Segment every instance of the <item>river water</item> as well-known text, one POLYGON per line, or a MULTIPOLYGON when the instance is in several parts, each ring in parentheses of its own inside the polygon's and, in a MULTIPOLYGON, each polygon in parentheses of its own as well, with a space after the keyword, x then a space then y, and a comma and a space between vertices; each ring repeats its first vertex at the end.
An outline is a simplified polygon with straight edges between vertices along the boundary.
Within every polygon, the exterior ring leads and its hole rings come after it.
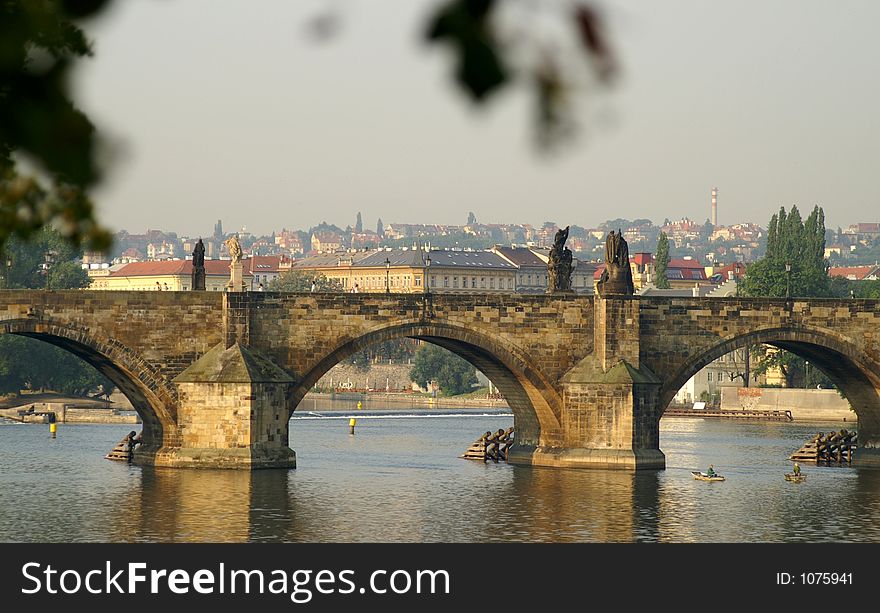
POLYGON ((793 485, 782 478, 792 465, 786 458, 816 432, 841 428, 841 424, 737 422, 669 417, 661 421, 661 446, 667 457, 667 470, 637 473, 520 467, 463 460, 457 457, 483 432, 511 426, 514 418, 504 411, 435 410, 360 411, 355 436, 348 434, 348 413, 298 412, 291 423, 291 445, 297 452, 298 468, 290 471, 236 471, 153 469, 104 460, 103 456, 132 428, 128 425, 59 425, 57 440, 50 439, 48 425, 0 424, 0 542, 529 542, 880 542, 880 470, 804 466, 807 482, 793 485), (728 479, 720 484, 693 480, 691 470, 705 470, 710 463, 728 479))

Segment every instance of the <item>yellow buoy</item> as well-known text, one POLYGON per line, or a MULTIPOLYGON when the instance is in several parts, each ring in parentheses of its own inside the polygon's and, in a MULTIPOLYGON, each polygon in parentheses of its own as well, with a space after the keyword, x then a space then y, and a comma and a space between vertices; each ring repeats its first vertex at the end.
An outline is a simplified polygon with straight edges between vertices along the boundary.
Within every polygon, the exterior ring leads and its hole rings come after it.
POLYGON ((57 425, 54 421, 49 424, 50 426, 50 430, 51 438, 56 438, 57 425))
POLYGON ((360 410, 362 409, 362 403, 363 402, 359 401, 357 403, 357 409, 360 410))
POLYGON ((350 434, 354 434, 355 432, 356 419, 355 418, 351 418, 349 422, 350 434))

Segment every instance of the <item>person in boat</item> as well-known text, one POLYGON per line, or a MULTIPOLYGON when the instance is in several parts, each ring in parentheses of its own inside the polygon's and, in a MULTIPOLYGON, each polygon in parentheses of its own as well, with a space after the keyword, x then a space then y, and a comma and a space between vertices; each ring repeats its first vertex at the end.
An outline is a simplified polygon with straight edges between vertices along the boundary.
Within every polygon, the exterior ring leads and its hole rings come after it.
POLYGON ((714 477, 718 474, 715 472, 712 464, 710 464, 706 472, 706 476, 710 477, 714 477))
POLYGON ((793 473, 795 476, 799 476, 801 471, 800 472, 800 468, 799 463, 795 462, 793 468, 793 473))

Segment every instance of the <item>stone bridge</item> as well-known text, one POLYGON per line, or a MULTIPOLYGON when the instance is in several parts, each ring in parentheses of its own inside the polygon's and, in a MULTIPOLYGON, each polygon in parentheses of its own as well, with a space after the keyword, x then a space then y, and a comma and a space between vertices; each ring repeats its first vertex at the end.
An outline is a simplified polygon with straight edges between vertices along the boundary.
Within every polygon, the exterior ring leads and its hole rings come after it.
POLYGON ((288 445, 288 419, 308 390, 335 364, 372 343, 406 337, 434 343, 461 355, 487 375, 505 396, 515 416, 516 442, 509 461, 520 464, 627 469, 664 468, 665 460, 659 444, 659 418, 677 390, 704 365, 734 349, 763 342, 808 358, 838 385, 858 414, 860 438, 856 463, 880 465, 880 302, 860 300, 613 297, 493 295, 154 292, 46 291, 0 291, 0 332, 34 337, 66 349, 90 363, 118 385, 144 419, 143 444, 136 453, 136 462, 166 466, 259 468, 295 466, 295 455, 288 445))

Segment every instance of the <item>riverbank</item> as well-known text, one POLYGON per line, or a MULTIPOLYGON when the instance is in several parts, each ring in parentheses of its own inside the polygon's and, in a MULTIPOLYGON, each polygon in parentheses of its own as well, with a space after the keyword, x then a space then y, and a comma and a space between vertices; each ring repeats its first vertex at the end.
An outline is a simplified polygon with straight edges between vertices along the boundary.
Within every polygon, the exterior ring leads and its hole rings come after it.
POLYGON ((859 420, 846 399, 839 395, 837 390, 812 389, 722 387, 721 409, 756 411, 790 411, 792 420, 798 422, 838 422, 852 424, 859 420))
POLYGON ((26 423, 49 423, 54 415, 54 421, 58 423, 107 424, 141 424, 139 416, 129 406, 121 405, 117 402, 93 398, 70 396, 52 393, 35 393, 7 397, 0 399, 0 417, 26 423))
POLYGON ((434 398, 429 396, 410 393, 392 393, 382 392, 354 393, 350 392, 334 393, 308 392, 297 408, 309 410, 356 409, 359 401, 363 409, 462 408, 510 408, 505 400, 467 395, 434 398))

